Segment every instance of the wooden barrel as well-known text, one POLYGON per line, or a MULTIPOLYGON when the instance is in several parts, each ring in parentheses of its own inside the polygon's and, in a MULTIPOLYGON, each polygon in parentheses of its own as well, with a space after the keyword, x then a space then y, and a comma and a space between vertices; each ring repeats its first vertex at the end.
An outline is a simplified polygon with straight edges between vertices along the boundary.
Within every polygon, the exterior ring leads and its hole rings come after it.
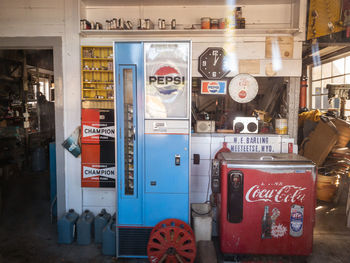
POLYGON ((318 174, 317 177, 317 185, 316 187, 317 199, 320 200, 328 202, 332 201, 333 198, 336 192, 338 186, 336 185, 337 177, 338 176, 326 176, 318 174))
POLYGON ((340 119, 334 119, 332 121, 336 127, 339 133, 338 141, 336 145, 338 147, 345 147, 348 143, 350 139, 350 124, 340 119))

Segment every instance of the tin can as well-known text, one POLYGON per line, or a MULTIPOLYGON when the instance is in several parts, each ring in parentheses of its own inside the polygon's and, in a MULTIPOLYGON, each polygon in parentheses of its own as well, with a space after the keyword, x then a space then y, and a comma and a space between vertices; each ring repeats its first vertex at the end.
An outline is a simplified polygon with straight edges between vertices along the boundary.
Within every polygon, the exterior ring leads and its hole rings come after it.
POLYGON ((210 29, 210 18, 208 17, 202 17, 201 20, 201 29, 210 29))
POLYGON ((106 30, 110 30, 110 20, 106 20, 105 24, 105 28, 106 30))
POLYGON ((129 28, 130 30, 133 29, 133 23, 131 21, 127 21, 128 30, 129 28))
POLYGON ((84 24, 84 20, 80 20, 80 30, 84 30, 85 29, 84 24))
POLYGON ((176 19, 172 19, 171 24, 171 29, 174 29, 172 30, 176 29, 176 19))
POLYGON ((146 29, 146 23, 145 19, 139 19, 138 22, 138 29, 146 29))
POLYGON ((96 29, 98 30, 102 30, 103 28, 102 24, 100 22, 96 22, 96 29))
POLYGON ((118 21, 117 29, 124 29, 124 21, 121 17, 118 21))
POLYGON ((288 124, 287 119, 275 119, 275 132, 278 134, 287 134, 288 130, 288 124))
POLYGON ((224 18, 220 18, 219 21, 219 29, 225 29, 226 27, 226 19, 224 18))
POLYGON ((150 29, 150 19, 145 19, 145 29, 150 29))
POLYGON ((210 22, 210 29, 218 29, 219 27, 219 20, 217 19, 211 19, 210 22))
POLYGON ((117 30, 118 19, 114 18, 113 21, 112 26, 111 24, 111 29, 115 30, 116 28, 117 30))

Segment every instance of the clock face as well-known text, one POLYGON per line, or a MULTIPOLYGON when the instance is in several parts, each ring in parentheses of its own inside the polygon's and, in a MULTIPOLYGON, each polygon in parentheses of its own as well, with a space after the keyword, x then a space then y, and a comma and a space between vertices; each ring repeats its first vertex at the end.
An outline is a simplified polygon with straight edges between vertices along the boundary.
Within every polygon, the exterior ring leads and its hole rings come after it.
POLYGON ((225 52, 223 48, 208 48, 200 55, 199 60, 199 71, 202 75, 203 76, 208 79, 220 79, 222 78, 230 72, 230 70, 224 69, 223 64, 224 66, 224 62, 225 52))

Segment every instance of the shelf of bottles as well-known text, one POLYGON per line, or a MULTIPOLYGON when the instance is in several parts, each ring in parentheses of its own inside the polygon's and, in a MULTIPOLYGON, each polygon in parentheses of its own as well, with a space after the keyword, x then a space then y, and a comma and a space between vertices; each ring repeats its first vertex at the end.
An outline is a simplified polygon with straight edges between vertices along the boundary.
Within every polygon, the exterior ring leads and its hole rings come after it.
POLYGON ((131 104, 125 104, 125 109, 124 113, 125 115, 124 122, 125 120, 124 126, 124 130, 125 136, 124 134, 125 141, 124 145, 125 149, 124 148, 125 160, 125 194, 128 195, 133 195, 134 191, 134 148, 135 134, 133 122, 133 105, 131 104))
POLYGON ((81 46, 81 81, 82 93, 81 91, 83 101, 114 101, 113 57, 113 51, 112 47, 106 46, 81 46))

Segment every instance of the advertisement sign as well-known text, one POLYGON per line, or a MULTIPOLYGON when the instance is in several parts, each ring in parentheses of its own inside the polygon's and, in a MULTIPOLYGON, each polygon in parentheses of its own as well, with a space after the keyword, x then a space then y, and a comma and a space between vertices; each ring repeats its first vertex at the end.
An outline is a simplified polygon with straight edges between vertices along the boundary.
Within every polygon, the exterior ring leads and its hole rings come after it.
POLYGON ((82 144, 82 156, 81 173, 81 177, 82 187, 115 187, 115 180, 116 176, 115 171, 115 153, 114 148, 115 146, 113 142, 102 142, 99 144, 82 144))
POLYGON ((201 80, 201 94, 207 94, 220 95, 224 95, 226 94, 227 86, 227 81, 225 80, 217 81, 205 80, 201 80))
POLYGON ((188 106, 187 107, 189 84, 188 74, 189 56, 189 45, 186 43, 145 43, 145 78, 146 90, 145 94, 146 98, 146 107, 145 118, 187 118, 188 106))
POLYGON ((82 120, 81 143, 99 143, 102 141, 109 141, 114 142, 115 138, 114 115, 114 110, 108 109, 82 109, 82 120))
POLYGON ((232 137, 228 143, 228 147, 232 152, 253 153, 281 153, 281 136, 263 136, 241 135, 236 135, 232 137))

